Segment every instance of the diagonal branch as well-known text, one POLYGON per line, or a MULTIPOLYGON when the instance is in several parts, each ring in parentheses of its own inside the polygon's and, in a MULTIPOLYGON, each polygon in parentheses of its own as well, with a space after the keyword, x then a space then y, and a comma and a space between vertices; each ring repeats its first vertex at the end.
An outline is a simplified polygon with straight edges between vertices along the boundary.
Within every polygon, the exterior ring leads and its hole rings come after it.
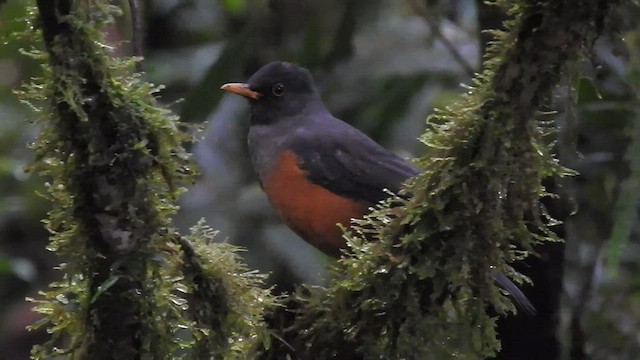
POLYGON ((422 17, 430 29, 432 35, 436 37, 446 48, 454 59, 461 67, 469 77, 473 77, 475 75, 475 71, 449 39, 441 31, 437 20, 427 9, 419 4, 418 0, 407 0, 407 3, 418 16, 422 17))

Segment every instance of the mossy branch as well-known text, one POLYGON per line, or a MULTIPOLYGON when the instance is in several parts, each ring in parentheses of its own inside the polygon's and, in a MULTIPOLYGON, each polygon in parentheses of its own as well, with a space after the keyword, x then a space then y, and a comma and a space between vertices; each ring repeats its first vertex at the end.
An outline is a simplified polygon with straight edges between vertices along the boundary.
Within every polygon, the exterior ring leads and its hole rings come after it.
MULTIPOLYGON (((69 0, 49 1, 37 1, 45 46, 49 57, 52 85, 50 96, 55 112, 50 130, 57 146, 53 149, 41 143, 37 150, 43 156, 55 155, 65 168, 64 186, 72 197, 69 214, 75 220, 73 237, 76 241, 67 245, 82 249, 82 262, 76 262, 87 285, 89 301, 82 304, 87 314, 85 330, 89 335, 84 338, 81 351, 82 357, 97 358, 110 358, 113 353, 124 359, 134 358, 143 351, 144 305, 140 297, 147 295, 143 285, 146 275, 148 258, 145 254, 153 236, 163 224, 153 203, 152 187, 146 181, 157 167, 157 137, 136 106, 110 83, 103 53, 90 33, 87 19, 78 18, 77 4, 69 0)), ((68 219, 62 219, 52 231, 59 232, 60 228, 69 227, 68 219)))
POLYGON ((429 155, 417 160, 424 172, 409 183, 406 190, 414 195, 410 201, 389 201, 363 222, 348 239, 354 255, 341 261, 334 272, 334 279, 328 288, 305 297, 295 329, 303 334, 298 350, 309 358, 352 358, 354 350, 362 358, 478 359, 494 355, 500 348, 493 313, 504 315, 514 307, 493 282, 493 273, 504 273, 520 282, 524 277, 514 271, 510 264, 532 252, 538 242, 559 240, 549 227, 557 223, 547 215, 539 199, 549 195, 541 184, 544 177, 565 175, 570 172, 558 164, 543 137, 553 130, 549 124, 537 120, 536 112, 551 95, 567 63, 576 60, 583 46, 590 46, 600 32, 612 2, 597 0, 551 0, 535 1, 499 2, 510 7, 506 32, 495 32, 495 38, 486 55, 485 71, 477 76, 460 102, 429 117, 429 129, 421 139, 430 149, 429 155), (364 235, 373 228, 380 241, 367 242, 364 235))
POLYGON ((153 96, 155 89, 131 73, 136 60, 113 58, 100 30, 120 11, 106 1, 37 0, 38 18, 46 52, 32 51, 33 57, 46 60, 44 80, 28 85, 23 94, 25 101, 45 102, 42 113, 42 133, 34 146, 37 156, 35 165, 49 180, 48 193, 55 206, 45 223, 52 236, 49 248, 63 258, 64 281, 52 285, 36 303, 35 310, 47 316, 33 327, 48 325, 52 339, 32 351, 34 359, 64 355, 71 359, 164 359, 178 357, 240 359, 254 353, 270 339, 261 315, 274 301, 263 287, 261 275, 248 272, 238 260, 237 249, 228 245, 211 243, 212 233, 200 224, 190 237, 181 237, 171 226, 170 217, 176 211, 175 198, 191 180, 193 165, 182 144, 193 139, 167 111, 158 107, 153 96))

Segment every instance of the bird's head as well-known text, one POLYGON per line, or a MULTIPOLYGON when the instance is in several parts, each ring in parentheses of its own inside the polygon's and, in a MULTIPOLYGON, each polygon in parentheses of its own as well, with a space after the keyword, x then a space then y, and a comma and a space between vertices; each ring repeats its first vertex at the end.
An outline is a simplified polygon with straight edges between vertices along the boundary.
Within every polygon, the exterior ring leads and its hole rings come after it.
POLYGON ((264 66, 251 76, 247 83, 227 83, 220 88, 225 91, 237 94, 249 99, 252 110, 252 122, 257 123, 270 122, 301 115, 308 111, 315 111, 320 108, 325 109, 316 89, 312 76, 308 70, 297 65, 285 62, 273 62, 264 66))

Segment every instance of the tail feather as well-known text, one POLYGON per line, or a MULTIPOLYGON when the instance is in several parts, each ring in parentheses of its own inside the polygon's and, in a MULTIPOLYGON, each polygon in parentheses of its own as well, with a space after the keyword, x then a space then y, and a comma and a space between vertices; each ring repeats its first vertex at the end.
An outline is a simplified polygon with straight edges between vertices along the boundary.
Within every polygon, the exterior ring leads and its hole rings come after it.
POLYGON ((494 279, 499 286, 510 294, 513 301, 517 308, 525 313, 530 316, 535 316, 536 310, 534 306, 526 296, 508 277, 503 274, 499 273, 494 273, 493 276, 494 279))

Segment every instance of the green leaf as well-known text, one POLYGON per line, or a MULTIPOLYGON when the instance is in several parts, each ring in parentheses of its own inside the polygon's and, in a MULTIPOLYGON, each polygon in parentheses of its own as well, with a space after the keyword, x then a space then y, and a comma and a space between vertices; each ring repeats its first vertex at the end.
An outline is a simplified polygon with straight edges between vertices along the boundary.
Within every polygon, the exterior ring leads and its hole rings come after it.
POLYGON ((0 255, 0 273, 8 273, 12 272, 12 268, 10 259, 4 256, 0 255))
POLYGON ((233 15, 241 15, 245 10, 247 5, 245 0, 223 0, 222 3, 223 7, 225 10, 233 15))
POLYGON ((577 104, 579 105, 587 103, 591 103, 600 100, 602 100, 602 96, 598 90, 595 84, 594 80, 588 77, 582 77, 578 79, 577 87, 577 104))

